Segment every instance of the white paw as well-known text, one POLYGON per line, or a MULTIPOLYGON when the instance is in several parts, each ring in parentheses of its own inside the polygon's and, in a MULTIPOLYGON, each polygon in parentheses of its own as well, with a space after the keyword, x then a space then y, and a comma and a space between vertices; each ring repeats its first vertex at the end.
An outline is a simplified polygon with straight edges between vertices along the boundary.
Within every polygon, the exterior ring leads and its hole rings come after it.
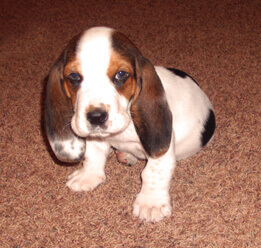
POLYGON ((123 152, 119 151, 116 151, 117 158, 119 161, 119 162, 129 165, 133 165, 137 163, 138 159, 134 156, 128 153, 123 152))
POLYGON ((160 196, 158 197, 154 195, 147 195, 143 193, 139 193, 134 203, 133 208, 133 212, 134 216, 139 217, 142 221, 149 222, 156 222, 160 221, 165 217, 170 217, 172 212, 172 210, 169 196, 164 197, 160 196))
POLYGON ((69 179, 66 184, 67 187, 74 191, 90 191, 94 189, 100 184, 104 182, 106 178, 105 174, 98 175, 97 173, 91 172, 86 169, 87 168, 82 167, 82 168, 72 173, 68 178, 69 179))

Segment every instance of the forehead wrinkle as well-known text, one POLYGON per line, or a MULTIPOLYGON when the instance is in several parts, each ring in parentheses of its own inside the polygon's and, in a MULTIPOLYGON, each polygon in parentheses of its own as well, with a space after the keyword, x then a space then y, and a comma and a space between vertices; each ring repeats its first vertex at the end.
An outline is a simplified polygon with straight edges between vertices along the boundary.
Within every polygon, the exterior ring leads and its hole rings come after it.
POLYGON ((74 58, 69 61, 71 62, 67 62, 64 68, 64 75, 67 76, 71 73, 73 72, 77 72, 81 74, 82 74, 81 68, 79 60, 75 57, 74 58))

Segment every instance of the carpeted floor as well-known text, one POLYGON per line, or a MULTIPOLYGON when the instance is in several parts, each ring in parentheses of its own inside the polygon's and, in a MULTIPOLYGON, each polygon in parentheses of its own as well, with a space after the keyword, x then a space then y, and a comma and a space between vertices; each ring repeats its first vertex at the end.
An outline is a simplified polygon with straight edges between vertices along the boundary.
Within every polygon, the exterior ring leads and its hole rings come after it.
POLYGON ((182 1, 158 0, 152 1, 146 0, 108 1, 104 0, 54 1, 50 0, 28 1, 2 0, 0 4, 0 62, 1 66, 0 97, 0 140, 1 144, 0 161, 0 247, 230 247, 261 247, 260 153, 261 93, 261 2, 257 0, 248 1, 240 0, 222 1, 216 0, 182 1), (42 129, 43 92, 45 79, 52 64, 69 40, 77 33, 88 27, 102 25, 116 28, 129 36, 149 59, 155 64, 178 68, 190 74, 196 79, 212 101, 217 116, 217 128, 214 140, 203 150, 189 159, 179 162, 172 180, 171 193, 173 209, 173 216, 157 224, 144 224, 132 216, 132 204, 141 187, 140 174, 145 164, 141 162, 130 168, 117 163, 115 155, 111 155, 106 166, 107 181, 91 193, 74 193, 64 186, 68 177, 78 166, 67 166, 57 161, 51 153, 42 129))

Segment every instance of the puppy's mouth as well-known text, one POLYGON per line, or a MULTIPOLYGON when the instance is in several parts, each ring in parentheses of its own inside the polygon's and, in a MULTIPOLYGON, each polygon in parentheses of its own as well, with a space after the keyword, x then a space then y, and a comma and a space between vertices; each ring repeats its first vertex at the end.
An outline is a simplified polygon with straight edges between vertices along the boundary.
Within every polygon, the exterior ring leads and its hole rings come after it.
POLYGON ((128 122, 124 123, 121 127, 113 128, 112 129, 113 125, 111 125, 108 127, 107 125, 95 127, 90 127, 89 130, 87 137, 100 138, 105 138, 109 137, 114 136, 122 132, 128 127, 129 123, 130 122, 128 122))
POLYGON ((83 130, 72 125, 72 129, 74 133, 80 137, 84 138, 91 137, 104 138, 109 136, 113 134, 113 133, 109 131, 108 132, 106 127, 92 127, 92 126, 85 130, 83 130))
POLYGON ((80 137, 84 138, 91 137, 101 138, 105 138, 116 135, 122 132, 127 128, 130 123, 130 118, 124 118, 120 115, 116 117, 119 117, 112 120, 110 118, 106 119, 107 120, 102 123, 91 123, 87 121, 81 122, 74 115, 71 122, 71 126, 74 133, 80 137))
POLYGON ((101 137, 104 138, 109 136, 113 134, 112 133, 105 130, 107 130, 107 127, 91 127, 91 130, 89 130, 89 134, 86 136, 95 137, 99 137, 97 138, 101 137))

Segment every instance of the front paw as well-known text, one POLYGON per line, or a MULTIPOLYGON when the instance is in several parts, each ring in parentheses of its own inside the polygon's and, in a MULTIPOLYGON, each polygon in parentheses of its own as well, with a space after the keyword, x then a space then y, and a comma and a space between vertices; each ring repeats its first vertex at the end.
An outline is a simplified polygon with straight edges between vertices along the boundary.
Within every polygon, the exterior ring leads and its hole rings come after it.
POLYGON ((105 174, 100 174, 100 175, 96 173, 88 171, 89 170, 84 167, 82 167, 82 168, 72 173, 68 178, 69 179, 66 184, 67 187, 74 191, 90 191, 94 189, 100 184, 104 182, 106 178, 105 174))
POLYGON ((149 222, 156 222, 161 221, 164 217, 168 217, 171 216, 172 210, 170 202, 170 198, 169 195, 165 196, 165 197, 161 195, 156 196, 152 194, 148 195, 143 193, 139 193, 134 203, 133 208, 133 212, 134 216, 139 217, 142 221, 149 222))

